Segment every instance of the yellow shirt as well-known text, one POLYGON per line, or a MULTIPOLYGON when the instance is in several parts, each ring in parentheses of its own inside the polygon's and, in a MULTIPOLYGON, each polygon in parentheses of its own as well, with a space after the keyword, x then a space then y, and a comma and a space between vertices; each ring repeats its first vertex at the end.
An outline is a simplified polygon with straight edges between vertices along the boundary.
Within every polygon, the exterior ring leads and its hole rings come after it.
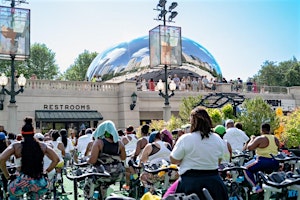
POLYGON ((257 148, 256 151, 256 155, 259 156, 260 156, 268 158, 272 158, 273 157, 269 154, 277 155, 278 151, 278 148, 275 141, 275 137, 272 135, 264 135, 269 141, 269 145, 267 147, 263 148, 257 148))

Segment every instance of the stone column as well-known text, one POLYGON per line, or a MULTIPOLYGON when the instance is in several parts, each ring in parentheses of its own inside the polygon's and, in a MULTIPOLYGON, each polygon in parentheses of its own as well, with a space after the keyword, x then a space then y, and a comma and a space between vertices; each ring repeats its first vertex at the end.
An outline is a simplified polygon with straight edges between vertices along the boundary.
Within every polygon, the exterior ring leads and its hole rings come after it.
POLYGON ((137 92, 136 83, 135 81, 127 80, 119 84, 119 92, 118 99, 119 97, 119 102, 118 107, 119 105, 118 112, 119 110, 118 117, 119 117, 118 122, 118 127, 116 128, 125 129, 128 125, 132 125, 135 129, 136 128, 140 126, 139 105, 139 97, 137 92), (130 109, 130 104, 132 104, 132 101, 131 96, 134 91, 137 95, 137 101, 135 106, 133 110, 130 109))

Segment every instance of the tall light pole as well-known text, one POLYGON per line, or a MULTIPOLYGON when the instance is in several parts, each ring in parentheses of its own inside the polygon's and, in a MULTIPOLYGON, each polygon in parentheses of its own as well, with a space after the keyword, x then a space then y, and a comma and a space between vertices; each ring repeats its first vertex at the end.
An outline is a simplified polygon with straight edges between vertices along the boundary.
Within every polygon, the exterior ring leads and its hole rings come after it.
POLYGON ((172 20, 176 17, 178 13, 172 10, 178 6, 177 2, 172 2, 170 6, 166 9, 167 0, 159 0, 159 2, 154 10, 159 11, 159 15, 155 20, 163 21, 163 26, 159 26, 155 28, 150 31, 150 66, 152 67, 163 66, 165 74, 164 75, 164 84, 161 79, 157 85, 159 91, 159 95, 164 98, 163 119, 166 123, 171 117, 171 107, 169 104, 169 99, 174 95, 174 91, 176 88, 176 84, 172 81, 168 84, 168 75, 167 71, 168 69, 168 65, 181 65, 181 30, 179 27, 167 26, 165 22, 173 22, 172 20), (169 95, 169 88, 172 91, 169 95))
POLYGON ((30 51, 29 52, 30 46, 29 36, 30 34, 30 11, 27 9, 14 8, 16 3, 28 3, 24 0, 11 0, 11 7, 1 7, 1 13, 3 13, 2 20, 7 23, 1 27, 1 34, 5 40, 0 41, 2 46, 9 47, 0 50, 0 59, 5 59, 9 58, 11 62, 10 70, 11 76, 9 81, 3 72, 0 77, 0 86, 2 86, 1 93, 1 100, 3 105, 4 98, 2 98, 5 94, 10 95, 10 99, 8 107, 8 126, 7 130, 16 134, 18 133, 17 118, 17 107, 15 98, 19 93, 24 91, 24 87, 26 83, 26 79, 22 73, 19 77, 16 77, 15 70, 15 60, 23 60, 29 57, 30 51), (18 78, 17 81, 20 88, 17 90, 15 90, 16 82, 15 78, 18 78), (10 81, 10 90, 6 89, 5 87, 8 83, 10 81), (23 45, 20 44, 23 42, 23 45))

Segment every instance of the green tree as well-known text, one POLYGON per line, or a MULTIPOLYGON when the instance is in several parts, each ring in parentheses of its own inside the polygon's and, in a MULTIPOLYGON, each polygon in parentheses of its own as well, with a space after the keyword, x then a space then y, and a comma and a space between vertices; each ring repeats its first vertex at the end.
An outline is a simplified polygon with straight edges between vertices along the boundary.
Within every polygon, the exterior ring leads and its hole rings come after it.
POLYGON ((294 56, 293 59, 287 61, 279 62, 279 64, 274 63, 276 62, 270 61, 265 61, 262 66, 262 67, 254 77, 254 79, 259 85, 278 86, 283 86, 287 87, 294 86, 299 86, 300 84, 300 77, 299 73, 300 69, 300 63, 294 56))
POLYGON ((284 131, 282 134, 283 141, 288 148, 295 147, 299 147, 300 143, 300 110, 299 108, 297 109, 287 116, 285 117, 284 122, 284 131))
POLYGON ((222 124, 222 114, 220 110, 221 109, 213 108, 215 109, 209 108, 207 110, 210 117, 211 117, 213 125, 214 126, 221 124, 222 124))
POLYGON ((223 117, 224 120, 228 119, 232 119, 236 118, 234 116, 234 112, 232 104, 229 103, 225 105, 221 108, 221 110, 223 117))
POLYGON ((55 65, 55 53, 44 44, 42 44, 36 43, 31 46, 31 54, 29 59, 28 62, 24 62, 23 65, 19 71, 20 71, 21 74, 23 72, 26 77, 30 77, 33 73, 34 74, 36 75, 38 79, 46 79, 50 80, 54 79, 58 76, 59 72, 59 68, 58 67, 56 63, 55 65))
POLYGON ((243 109, 240 116, 238 116, 237 121, 241 122, 245 131, 248 135, 259 135, 260 133, 260 127, 262 123, 270 123, 272 130, 272 131, 278 128, 279 124, 279 120, 277 116, 276 115, 275 111, 273 111, 269 104, 266 103, 262 98, 258 97, 257 97, 253 99, 246 99, 242 105, 242 109, 243 109))
POLYGON ((63 76, 64 76, 65 79, 71 81, 84 81, 86 78, 86 73, 90 64, 98 54, 99 53, 93 52, 90 53, 90 52, 86 50, 84 50, 84 52, 79 55, 76 59, 74 63, 67 69, 63 76))
POLYGON ((179 107, 179 116, 183 124, 189 123, 190 114, 191 110, 195 108, 198 105, 202 98, 202 95, 199 95, 195 97, 194 96, 184 97, 182 100, 182 102, 179 107))

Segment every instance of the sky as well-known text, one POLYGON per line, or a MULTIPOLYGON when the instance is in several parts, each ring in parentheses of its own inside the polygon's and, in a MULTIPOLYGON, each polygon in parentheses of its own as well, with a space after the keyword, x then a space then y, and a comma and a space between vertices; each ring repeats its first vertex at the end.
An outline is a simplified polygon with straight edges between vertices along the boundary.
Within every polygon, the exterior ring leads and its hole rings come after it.
MULTIPOLYGON (((239 77, 244 80, 258 73, 265 61, 280 62, 290 60, 295 56, 300 61, 300 0, 177 0, 178 6, 174 10, 178 12, 175 22, 166 25, 181 27, 183 36, 195 41, 208 50, 213 56, 219 65, 223 75, 227 80, 239 77)), ((62 73, 74 63, 77 57, 86 50, 99 53, 122 42, 131 40, 149 34, 149 30, 157 26, 162 25, 162 21, 154 20, 159 13, 154 9, 160 0, 27 0, 27 4, 16 5, 16 7, 30 9, 31 15, 31 44, 38 43, 44 44, 56 54, 56 61, 62 73)), ((1 5, 11 6, 9 1, 2 0, 1 5)), ((167 1, 168 6, 174 1, 167 1)))

